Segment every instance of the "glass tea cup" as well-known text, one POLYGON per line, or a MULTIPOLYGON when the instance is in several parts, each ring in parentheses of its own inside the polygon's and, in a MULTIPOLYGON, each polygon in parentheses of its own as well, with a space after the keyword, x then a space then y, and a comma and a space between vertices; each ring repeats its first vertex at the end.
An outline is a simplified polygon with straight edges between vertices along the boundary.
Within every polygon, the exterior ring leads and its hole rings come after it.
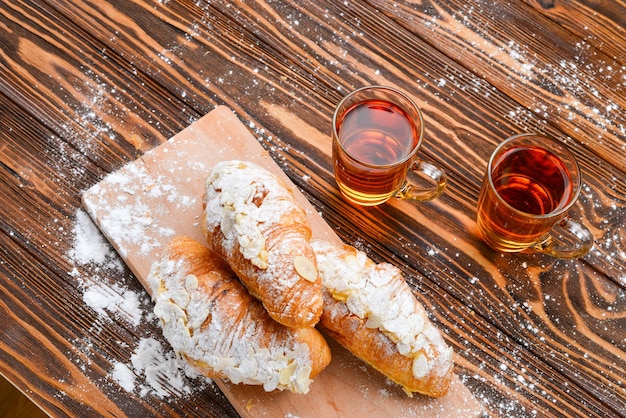
POLYGON ((490 158, 478 201, 477 222, 480 235, 489 246, 501 252, 540 252, 559 258, 570 259, 584 256, 593 246, 593 237, 587 228, 569 218, 566 212, 573 206, 580 192, 582 181, 580 169, 574 157, 566 147, 554 139, 539 134, 520 134, 509 138, 497 147, 490 158))
POLYGON ((347 95, 338 105, 333 116, 332 146, 333 166, 336 181, 343 196, 349 201, 360 205, 369 206, 379 205, 394 197, 418 201, 426 201, 440 196, 446 185, 446 177, 443 170, 431 163, 416 158, 424 136, 424 126, 421 111, 407 95, 393 88, 380 86, 371 86, 358 89, 347 95), (424 179, 428 184, 423 187, 424 179))

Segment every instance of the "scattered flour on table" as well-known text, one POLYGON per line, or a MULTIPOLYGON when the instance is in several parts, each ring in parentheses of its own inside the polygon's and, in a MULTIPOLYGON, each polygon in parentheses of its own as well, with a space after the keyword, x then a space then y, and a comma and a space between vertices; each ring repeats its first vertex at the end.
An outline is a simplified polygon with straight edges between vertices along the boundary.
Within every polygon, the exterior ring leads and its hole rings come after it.
MULTIPOLYGON (((99 329, 115 321, 121 321, 135 334, 140 336, 130 358, 122 360, 111 358, 112 369, 108 372, 108 380, 118 385, 126 391, 141 396, 152 395, 161 398, 191 394, 195 390, 201 390, 210 383, 210 379, 195 380, 192 385, 190 379, 198 378, 197 373, 190 368, 185 361, 177 357, 170 347, 141 330, 140 324, 156 320, 152 312, 152 303, 146 293, 132 290, 123 282, 112 282, 107 276, 107 272, 115 272, 116 277, 125 270, 123 262, 111 245, 106 240, 86 212, 80 209, 76 213, 75 225, 72 231, 73 245, 66 255, 72 266, 70 275, 76 279, 83 294, 83 302, 96 313, 96 320, 92 325, 92 329, 99 329)), ((75 345, 84 346, 81 350, 88 358, 84 368, 89 368, 94 343, 89 341, 77 341, 75 345)))
POLYGON ((110 374, 113 379, 125 390, 128 392, 134 391, 136 384, 136 378, 134 372, 125 364, 119 362, 114 364, 114 367, 110 374))
POLYGON ((151 393, 161 398, 167 397, 172 394, 178 396, 192 393, 192 388, 189 383, 187 377, 198 377, 188 366, 185 361, 175 356, 171 349, 164 347, 160 342, 153 338, 142 338, 130 359, 131 364, 116 362, 111 377, 119 383, 128 392, 138 390, 141 397, 151 393), (143 376, 147 384, 136 384, 135 373, 143 376))
MULTIPOLYGON (((501 78, 503 88, 524 88, 544 90, 553 96, 558 96, 558 100, 554 102, 538 99, 510 111, 507 117, 517 124, 534 120, 536 115, 543 119, 542 124, 558 116, 574 123, 574 131, 580 141, 584 140, 584 125, 592 125, 599 139, 608 134, 620 137, 626 134, 623 105, 610 97, 607 92, 626 86, 626 66, 614 60, 599 59, 594 52, 593 38, 580 40, 551 62, 538 58, 532 38, 541 39, 541 34, 531 32, 532 28, 528 28, 528 43, 515 39, 494 37, 490 30, 490 23, 506 20, 507 16, 499 16, 490 12, 491 7, 481 8, 480 2, 471 2, 448 14, 443 10, 433 14, 432 19, 424 21, 425 26, 438 34, 442 29, 451 34, 461 34, 458 38, 460 48, 469 55, 488 57, 499 72, 501 68, 508 68, 512 74, 501 78), (478 24, 485 17, 484 24, 478 24)), ((447 79, 437 77, 432 82, 441 88, 450 84, 463 91, 469 88, 482 93, 486 99, 491 95, 491 88, 483 84, 478 76, 468 75, 474 79, 469 80, 463 75, 454 76, 451 72, 447 79)), ((626 143, 620 148, 626 151, 626 143)))
POLYGON ((87 213, 82 210, 78 210, 76 214, 76 222, 73 231, 73 248, 69 251, 68 256, 78 265, 84 265, 89 263, 93 263, 102 266, 121 267, 121 262, 105 239, 101 234, 87 213))
POLYGON ((106 241, 88 215, 82 210, 78 210, 76 214, 76 223, 73 229, 73 246, 67 254, 74 267, 70 274, 76 277, 83 291, 83 301, 97 313, 100 319, 111 321, 117 318, 123 319, 134 326, 138 326, 142 320, 143 312, 141 305, 141 295, 128 289, 117 283, 109 283, 103 276, 108 271, 123 271, 123 264, 114 250, 106 241), (81 267, 91 267, 93 273, 86 275, 81 273, 81 267))

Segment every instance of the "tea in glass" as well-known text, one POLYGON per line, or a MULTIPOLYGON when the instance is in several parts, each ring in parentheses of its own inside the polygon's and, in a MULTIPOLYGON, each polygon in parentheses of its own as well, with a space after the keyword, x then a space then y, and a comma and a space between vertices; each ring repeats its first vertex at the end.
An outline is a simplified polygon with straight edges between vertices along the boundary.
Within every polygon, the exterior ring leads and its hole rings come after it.
POLYGON ((566 213, 578 197, 581 185, 581 177, 579 168, 572 154, 563 146, 549 138, 538 135, 522 134, 511 138, 500 145, 491 157, 479 199, 477 219, 479 231, 484 239, 492 248, 505 252, 514 252, 532 249, 560 257, 567 258, 580 256, 589 250, 591 242, 591 234, 583 226, 570 220, 566 213), (560 224, 567 231, 577 236, 581 248, 565 249, 555 246, 550 232, 555 224, 560 224))
POLYGON ((375 205, 383 203, 393 196, 423 200, 431 199, 439 195, 445 186, 445 174, 441 170, 429 163, 417 161, 416 155, 423 137, 423 122, 421 112, 412 100, 399 91, 386 87, 367 87, 355 91, 342 100, 336 109, 333 121, 333 160, 335 177, 341 193, 350 201, 362 205, 375 205), (418 171, 432 179, 436 186, 428 188, 419 188, 407 181, 407 173, 412 170, 418 171))

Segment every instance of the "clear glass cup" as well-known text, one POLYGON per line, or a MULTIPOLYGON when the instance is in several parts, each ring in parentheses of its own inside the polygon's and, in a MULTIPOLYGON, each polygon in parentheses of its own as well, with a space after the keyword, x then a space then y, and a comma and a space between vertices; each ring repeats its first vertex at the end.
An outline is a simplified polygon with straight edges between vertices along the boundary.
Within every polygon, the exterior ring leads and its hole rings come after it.
POLYGON ((444 171, 432 163, 419 159, 417 155, 424 136, 424 126, 421 111, 407 95, 393 88, 381 86, 371 86, 356 90, 346 96, 338 105, 333 115, 332 148, 334 174, 341 193, 349 201, 360 205, 369 206, 382 204, 393 197, 418 201, 432 200, 442 194, 446 185, 446 177, 444 171))
POLYGON ((554 257, 568 259, 582 257, 593 247, 593 237, 586 227, 568 217, 567 213, 579 196, 582 182, 581 173, 575 158, 563 144, 546 136, 535 134, 520 134, 507 139, 496 148, 490 159, 478 202, 477 219, 478 229, 484 241, 491 247, 502 252, 540 252, 554 257))

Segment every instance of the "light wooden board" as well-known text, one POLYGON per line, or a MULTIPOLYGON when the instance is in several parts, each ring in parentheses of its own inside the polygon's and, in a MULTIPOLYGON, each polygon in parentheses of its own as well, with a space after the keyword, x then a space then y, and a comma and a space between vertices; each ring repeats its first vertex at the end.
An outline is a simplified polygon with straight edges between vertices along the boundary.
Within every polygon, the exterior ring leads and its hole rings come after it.
MULTIPOLYGON (((227 107, 218 107, 162 145, 102 180, 83 195, 83 204, 98 226, 146 289, 150 292, 146 277, 153 262, 161 256, 163 245, 176 235, 187 235, 203 243, 201 219, 204 182, 211 167, 219 161, 236 159, 256 162, 283 178, 292 188, 299 202, 307 210, 315 238, 341 241, 247 129, 227 107)), ((290 415, 299 417, 394 416, 440 417, 445 416, 479 416, 482 410, 480 404, 455 375, 449 392, 444 398, 434 399, 418 395, 410 398, 399 388, 335 343, 329 341, 333 357, 330 366, 316 377, 308 394, 300 395, 286 391, 267 393, 260 387, 236 385, 221 381, 216 382, 242 417, 260 416, 277 417, 290 415)))

